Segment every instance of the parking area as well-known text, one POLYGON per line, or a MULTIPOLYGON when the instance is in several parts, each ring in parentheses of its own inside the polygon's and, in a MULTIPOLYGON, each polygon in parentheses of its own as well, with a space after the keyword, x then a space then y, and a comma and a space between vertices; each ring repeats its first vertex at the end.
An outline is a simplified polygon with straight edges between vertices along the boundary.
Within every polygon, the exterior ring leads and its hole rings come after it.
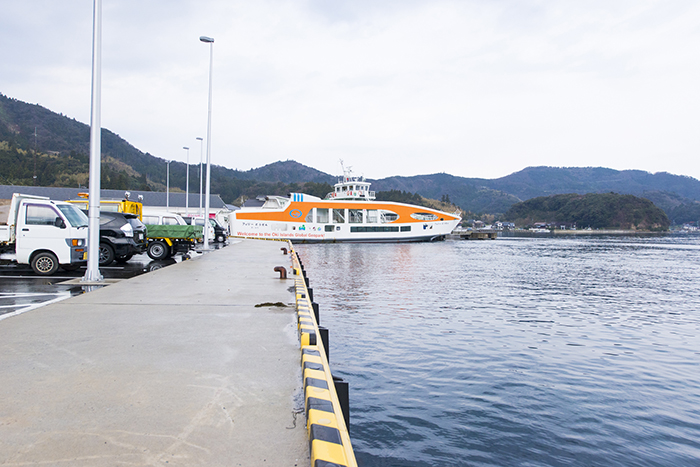
MULTIPOLYGON (((39 276, 27 265, 6 264, 0 266, 0 320, 18 314, 89 291, 93 289, 67 282, 85 275, 85 266, 71 272, 61 270, 53 276, 39 276)), ((100 267, 100 271, 105 279, 127 279, 183 261, 181 254, 169 259, 156 261, 143 254, 134 256, 130 261, 124 264, 119 264, 115 262, 110 266, 100 267)), ((202 254, 193 252, 189 255, 194 258, 202 254)))

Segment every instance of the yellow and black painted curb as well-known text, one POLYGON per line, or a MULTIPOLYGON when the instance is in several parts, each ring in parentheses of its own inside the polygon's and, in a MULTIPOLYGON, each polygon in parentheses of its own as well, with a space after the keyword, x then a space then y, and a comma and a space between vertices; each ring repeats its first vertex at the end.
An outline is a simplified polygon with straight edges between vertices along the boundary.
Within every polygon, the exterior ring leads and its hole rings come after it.
POLYGON ((358 467, 352 447, 348 430, 329 365, 327 354, 321 341, 319 326, 314 314, 307 283, 302 271, 301 262, 290 241, 289 245, 294 272, 296 305, 301 348, 301 360, 310 451, 311 467, 358 467))

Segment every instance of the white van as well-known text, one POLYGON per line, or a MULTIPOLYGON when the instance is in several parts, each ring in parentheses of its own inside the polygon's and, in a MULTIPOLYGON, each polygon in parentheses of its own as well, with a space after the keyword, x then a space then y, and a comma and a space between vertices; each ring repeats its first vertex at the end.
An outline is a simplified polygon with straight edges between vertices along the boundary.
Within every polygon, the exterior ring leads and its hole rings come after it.
POLYGON ((154 211, 144 207, 142 214, 142 221, 144 224, 157 225, 189 225, 180 215, 173 213, 158 211, 154 211))

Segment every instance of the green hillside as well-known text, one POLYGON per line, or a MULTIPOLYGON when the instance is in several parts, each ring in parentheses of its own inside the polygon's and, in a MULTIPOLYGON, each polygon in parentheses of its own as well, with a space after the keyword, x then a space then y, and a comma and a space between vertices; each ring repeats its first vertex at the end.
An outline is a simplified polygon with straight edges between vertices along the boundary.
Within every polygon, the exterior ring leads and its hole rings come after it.
POLYGON ((615 193, 584 194, 565 194, 534 198, 514 205, 505 214, 505 220, 513 222, 520 226, 528 226, 538 223, 546 223, 556 225, 576 226, 580 228, 605 229, 625 229, 659 231, 669 230, 670 222, 666 214, 649 200, 631 195, 623 195, 615 193))
MULTIPOLYGON (((465 178, 443 173, 405 177, 394 176, 379 180, 370 180, 379 197, 395 197, 399 192, 403 198, 447 199, 460 208, 475 215, 502 216, 512 206, 526 199, 565 193, 604 193, 615 192, 648 198, 664 210, 674 223, 697 222, 700 218, 700 181, 691 177, 631 170, 620 171, 602 168, 529 167, 520 171, 498 179, 465 178)), ((34 104, 29 104, 0 94, 0 184, 33 185, 36 173, 36 184, 48 186, 86 186, 88 181, 89 126, 34 104)), ((266 194, 285 195, 290 192, 305 192, 323 198, 338 178, 291 160, 284 160, 246 171, 239 171, 216 165, 212 166, 211 190, 229 203, 266 194)), ((166 182, 166 160, 141 151, 113 132, 102 129, 102 187, 115 189, 164 191, 166 182)), ((170 185, 172 190, 186 190, 186 164, 174 161, 170 166, 170 185)), ((190 171, 190 188, 199 186, 198 167, 193 165, 190 171)))

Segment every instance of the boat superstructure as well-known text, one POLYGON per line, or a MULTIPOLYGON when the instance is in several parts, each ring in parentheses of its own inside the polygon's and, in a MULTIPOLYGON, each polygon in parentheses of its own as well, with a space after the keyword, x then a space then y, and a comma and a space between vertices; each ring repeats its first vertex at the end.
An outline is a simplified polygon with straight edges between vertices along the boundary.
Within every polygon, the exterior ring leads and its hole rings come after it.
POLYGON ((461 220, 459 213, 449 213, 425 207, 389 201, 376 201, 374 192, 370 190, 370 184, 362 177, 353 176, 350 171, 344 169, 344 174, 331 192, 324 199, 303 193, 292 193, 287 196, 266 196, 249 202, 229 216, 232 236, 274 239, 288 239, 294 242, 409 242, 441 240, 453 230, 461 220))

